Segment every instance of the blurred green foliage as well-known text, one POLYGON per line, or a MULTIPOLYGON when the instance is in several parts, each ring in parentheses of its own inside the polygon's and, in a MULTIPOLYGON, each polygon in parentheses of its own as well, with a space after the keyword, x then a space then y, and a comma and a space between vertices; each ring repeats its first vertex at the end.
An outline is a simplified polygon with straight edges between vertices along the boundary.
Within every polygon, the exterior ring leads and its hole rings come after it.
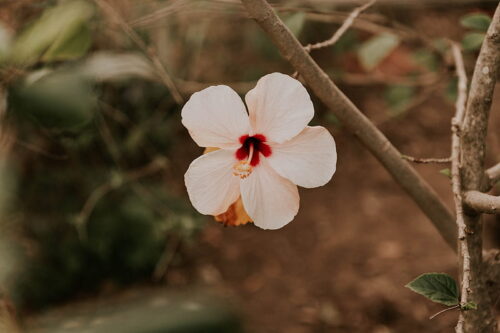
POLYGON ((436 55, 436 54, 427 49, 423 48, 422 49, 418 49, 413 53, 413 57, 418 64, 419 64, 430 71, 434 72, 438 70, 439 68, 439 60, 436 55))
POLYGON ((73 71, 61 71, 54 71, 36 72, 26 78, 25 82, 16 85, 11 88, 9 96, 9 103, 13 113, 17 116, 22 116, 30 118, 42 126, 48 128, 65 129, 69 130, 78 128, 89 123, 93 117, 97 100, 90 82, 84 77, 73 71))
POLYGON ((386 32, 380 34, 373 37, 361 44, 358 50, 358 57, 361 64, 366 71, 370 71, 377 67, 400 43, 399 37, 391 33, 384 33, 386 32))
MULTIPOLYGON (((35 308, 70 297, 75 292, 93 291, 104 282, 119 285, 143 279, 149 279, 169 239, 190 240, 202 226, 201 220, 184 199, 179 197, 160 171, 131 182, 115 181, 124 178, 130 170, 140 169, 156 156, 169 156, 176 143, 175 133, 181 130, 178 109, 162 110, 152 118, 153 105, 166 98, 163 87, 150 83, 135 81, 133 87, 126 83, 92 87, 96 93, 100 92, 100 99, 116 106, 127 120, 127 124, 114 123, 102 114, 75 130, 51 132, 49 148, 66 155, 63 159, 43 158, 30 158, 23 167, 14 210, 24 212, 20 224, 27 241, 37 250, 23 254, 23 264, 14 285, 16 302, 35 308), (79 233, 78 217, 89 197, 103 184, 112 183, 111 189, 100 198, 84 223, 83 232, 79 233)), ((57 95, 42 94, 47 100, 46 106, 28 93, 11 99, 10 113, 14 115, 27 112, 41 117, 33 122, 31 117, 13 117, 22 138, 33 140, 38 127, 48 128, 55 124, 72 125, 81 118, 76 111, 56 103, 54 108, 49 108, 51 97, 55 101, 67 93, 62 88, 57 95), (67 112, 75 118, 70 121, 58 114, 52 116, 54 111, 67 112)), ((77 96, 77 104, 88 108, 91 103, 77 96)))
POLYGON ((144 290, 140 293, 109 302, 91 306, 85 304, 74 307, 62 313, 50 313, 37 321, 27 332, 34 333, 79 333, 83 332, 102 333, 114 332, 127 333, 238 333, 243 331, 239 314, 232 308, 230 304, 219 296, 196 289, 180 293, 158 289, 153 292, 149 290, 144 290), (74 325, 67 325, 68 321, 74 325))
POLYGON ((90 2, 81 0, 63 1, 55 7, 51 7, 44 11, 40 17, 28 25, 28 26, 16 39, 11 49, 9 58, 10 61, 23 64, 35 62, 40 59, 47 62, 58 60, 65 60, 83 56, 90 46, 90 32, 88 26, 88 20, 92 17, 94 10, 90 2))
MULTIPOLYGON (((15 221, 17 233, 23 240, 17 247, 18 266, 14 276, 9 283, 15 302, 29 308, 39 308, 68 298, 78 293, 92 292, 104 285, 121 285, 141 280, 150 281, 153 272, 169 242, 188 242, 201 229, 202 219, 193 210, 176 188, 183 170, 172 170, 176 165, 167 159, 185 138, 180 121, 179 109, 163 86, 139 79, 142 74, 150 81, 152 71, 136 58, 102 55, 91 62, 39 67, 42 63, 70 60, 83 56, 91 45, 90 23, 95 9, 87 1, 61 1, 45 11, 18 35, 9 51, 10 63, 32 64, 36 68, 10 84, 8 98, 8 123, 16 128, 18 140, 37 149, 16 155, 18 183, 17 191, 8 211, 22 213, 15 221), (160 158, 165 160, 162 165, 167 168, 130 180, 125 178, 160 158), (109 189, 99 195, 83 220, 81 215, 91 198, 109 183, 109 189)), ((182 252, 174 257, 174 266, 182 256, 182 252)))
POLYGON ((462 46, 465 51, 472 51, 479 50, 481 46, 485 36, 485 34, 480 32, 470 32, 465 35, 462 41, 462 46))
POLYGON ((491 19, 488 15, 480 13, 474 13, 463 16, 460 22, 462 26, 471 30, 471 31, 465 34, 462 40, 462 48, 466 51, 475 51, 479 50, 485 37, 485 34, 491 22, 491 19))
POLYGON ((385 94, 385 98, 390 108, 390 113, 393 117, 399 115, 406 110, 406 108, 411 102, 415 94, 415 87, 410 86, 398 85, 391 85, 386 88, 385 94))
POLYGON ((484 32, 486 32, 491 22, 491 17, 485 14, 479 13, 473 13, 463 16, 460 22, 462 26, 471 29, 478 30, 484 32))

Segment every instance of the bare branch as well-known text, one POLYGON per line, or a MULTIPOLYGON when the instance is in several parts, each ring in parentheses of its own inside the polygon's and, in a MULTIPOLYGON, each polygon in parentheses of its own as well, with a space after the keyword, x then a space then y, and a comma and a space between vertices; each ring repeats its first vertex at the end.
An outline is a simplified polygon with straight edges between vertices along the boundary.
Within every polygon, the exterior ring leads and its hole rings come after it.
POLYGON ((497 214, 500 213, 500 197, 491 195, 477 191, 469 191, 464 193, 464 203, 470 208, 479 213, 497 214))
POLYGON ((175 257, 177 251, 181 244, 182 239, 176 235, 172 235, 166 240, 164 249, 162 254, 156 265, 151 279, 155 282, 160 282, 165 276, 167 272, 170 265, 175 257))
MULTIPOLYGON (((451 164, 452 192, 453 191, 456 214, 456 221, 458 233, 458 238, 459 254, 461 261, 461 298, 460 302, 463 307, 468 303, 468 299, 470 287, 470 256, 467 242, 466 231, 466 226, 464 218, 461 190, 461 178, 460 174, 461 158, 460 153, 461 149, 460 134, 462 124, 465 112, 467 96, 467 79, 460 47, 452 41, 451 45, 453 58, 455 63, 457 78, 458 76, 458 97, 457 97, 455 114, 451 121, 452 131, 451 164)), ((462 311, 456 327, 456 333, 463 333, 464 319, 462 311)))
POLYGON ((343 23, 339 29, 327 40, 318 43, 312 44, 308 44, 305 48, 308 53, 312 50, 320 49, 326 47, 334 45, 342 36, 352 25, 354 21, 359 15, 359 14, 367 9, 374 4, 377 0, 372 0, 357 8, 353 11, 351 13, 343 23))
MULTIPOLYGON (((305 51, 309 53, 309 51, 323 48, 334 45, 344 34, 352 25, 361 12, 365 10, 374 4, 378 0, 370 0, 370 1, 352 11, 342 24, 338 30, 328 39, 324 41, 313 44, 309 44, 304 47, 305 51)), ((299 73, 297 71, 292 74, 292 77, 297 78, 299 73)))
POLYGON ((418 158, 403 154, 403 155, 400 156, 405 160, 415 163, 422 164, 436 163, 439 164, 446 164, 451 162, 451 157, 443 158, 418 158))
MULTIPOLYGON (((461 170, 461 193, 469 191, 477 191, 481 189, 484 176, 484 163, 486 152, 486 138, 489 114, 496 80, 499 73, 500 57, 500 4, 495 13, 486 35, 477 60, 471 82, 464 120, 460 133, 460 140, 461 150, 460 154, 461 170)), ((471 301, 477 303, 478 307, 476 311, 462 311, 463 320, 462 325, 463 332, 470 333, 482 332, 484 333, 495 332, 496 323, 492 311, 492 306, 489 292, 485 283, 486 278, 483 272, 482 247, 482 223, 481 214, 464 214, 465 228, 464 232, 470 263, 469 268, 465 265, 467 259, 460 251, 461 270, 464 274, 469 269, 469 279, 470 283, 468 296, 471 301)), ((461 328, 457 325, 457 331, 461 328)))
POLYGON ((456 230, 453 216, 428 183, 406 162, 401 158, 401 154, 373 124, 338 88, 314 61, 290 31, 283 23, 265 0, 241 0, 251 15, 272 39, 282 54, 300 74, 312 90, 330 110, 335 111, 336 115, 350 132, 354 133, 358 138, 380 161, 393 177, 414 200, 434 224, 442 236, 451 247, 456 251, 456 230))
POLYGON ((171 77, 164 66, 153 48, 148 48, 148 47, 134 29, 129 25, 127 23, 113 7, 103 0, 94 0, 99 7, 116 21, 116 22, 137 46, 148 56, 158 75, 162 82, 170 92, 176 103, 181 104, 185 101, 183 98, 171 77))

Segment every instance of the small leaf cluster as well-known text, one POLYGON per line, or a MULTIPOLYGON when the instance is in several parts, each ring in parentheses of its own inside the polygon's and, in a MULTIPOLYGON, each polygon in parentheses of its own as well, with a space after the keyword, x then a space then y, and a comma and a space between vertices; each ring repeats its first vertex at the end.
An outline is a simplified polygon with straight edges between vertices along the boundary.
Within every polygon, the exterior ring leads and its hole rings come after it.
POLYGON ((491 22, 491 19, 488 15, 480 13, 473 13, 465 16, 461 18, 460 24, 464 27, 471 30, 470 32, 466 33, 462 41, 462 46, 464 50, 469 51, 474 51, 478 50, 481 46, 485 36, 485 34, 491 22))
POLYGON ((475 303, 471 302, 461 305, 460 302, 460 296, 457 283, 452 277, 444 273, 426 273, 421 275, 406 285, 407 288, 419 294, 436 303, 442 304, 451 307, 459 307, 463 310, 473 310, 477 309, 477 305, 475 303))

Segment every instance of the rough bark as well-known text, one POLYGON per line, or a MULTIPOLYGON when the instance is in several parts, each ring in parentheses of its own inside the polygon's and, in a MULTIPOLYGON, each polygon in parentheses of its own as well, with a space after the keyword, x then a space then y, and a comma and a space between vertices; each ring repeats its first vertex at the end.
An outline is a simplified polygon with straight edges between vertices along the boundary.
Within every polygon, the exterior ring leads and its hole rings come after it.
POLYGON ((464 203, 467 207, 467 208, 471 210, 479 213, 496 214, 500 213, 500 197, 498 196, 491 195, 477 191, 469 191, 464 194, 464 203))
MULTIPOLYGON (((496 11, 482 46, 472 77, 465 117, 461 133, 461 168, 462 192, 480 190, 484 175, 484 162, 486 151, 485 146, 489 115, 495 83, 499 72, 500 54, 500 5, 496 11)), ((481 214, 469 210, 465 210, 464 218, 466 226, 465 234, 467 241, 470 257, 470 300, 478 304, 478 309, 474 311, 467 311, 463 313, 465 321, 464 331, 470 333, 496 332, 496 324, 493 317, 491 300, 487 290, 483 270, 482 245, 482 223, 481 214)), ((460 272, 463 268, 463 257, 459 252, 461 266, 460 272)))

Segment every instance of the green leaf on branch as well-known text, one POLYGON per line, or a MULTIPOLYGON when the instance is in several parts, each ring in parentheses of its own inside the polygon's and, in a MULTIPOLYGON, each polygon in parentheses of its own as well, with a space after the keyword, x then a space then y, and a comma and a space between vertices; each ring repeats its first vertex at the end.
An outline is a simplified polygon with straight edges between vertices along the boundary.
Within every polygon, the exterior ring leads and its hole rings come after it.
POLYGON ((390 53, 396 49, 400 42, 399 37, 393 34, 389 33, 382 33, 363 43, 358 50, 357 54, 360 62, 363 67, 366 71, 370 71, 376 68, 390 53))
POLYGON ((427 49, 423 48, 422 49, 416 50, 413 54, 413 59, 420 65, 433 72, 437 71, 439 66, 439 61, 434 53, 427 49))
POLYGON ((485 33, 473 32, 472 32, 465 35, 462 41, 462 46, 465 51, 472 51, 479 50, 481 46, 485 36, 485 33))
POLYGON ((480 13, 472 13, 474 14, 470 14, 463 16, 460 22, 460 23, 463 27, 473 29, 484 32, 486 32, 488 28, 491 23, 491 19, 488 15, 480 13))
POLYGON ((439 172, 444 175, 451 179, 451 170, 448 168, 444 168, 446 169, 441 169, 439 172))
POLYGON ((459 302, 459 295, 457 283, 455 281, 451 276, 443 273, 425 273, 406 285, 406 287, 417 293, 422 295, 434 302, 450 306, 457 305, 459 302))
POLYGON ((464 306, 460 307, 464 310, 477 310, 477 304, 473 302, 467 302, 464 306))

